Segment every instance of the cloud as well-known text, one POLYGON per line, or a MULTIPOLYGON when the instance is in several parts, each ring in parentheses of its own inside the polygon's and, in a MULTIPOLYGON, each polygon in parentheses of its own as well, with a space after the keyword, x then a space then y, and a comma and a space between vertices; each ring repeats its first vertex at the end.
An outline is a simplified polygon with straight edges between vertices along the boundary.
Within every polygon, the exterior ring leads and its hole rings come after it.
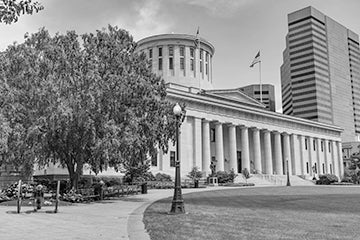
POLYGON ((168 33, 173 26, 173 22, 170 16, 168 16, 163 8, 162 0, 147 0, 143 1, 134 3, 135 13, 131 18, 130 22, 128 18, 126 21, 127 22, 126 27, 133 36, 135 40, 138 40, 145 37, 158 34, 168 33))
POLYGON ((196 6, 204 8, 208 11, 209 14, 220 17, 230 17, 237 12, 238 9, 251 3, 255 1, 253 0, 178 0, 178 1, 186 3, 190 5, 196 6))

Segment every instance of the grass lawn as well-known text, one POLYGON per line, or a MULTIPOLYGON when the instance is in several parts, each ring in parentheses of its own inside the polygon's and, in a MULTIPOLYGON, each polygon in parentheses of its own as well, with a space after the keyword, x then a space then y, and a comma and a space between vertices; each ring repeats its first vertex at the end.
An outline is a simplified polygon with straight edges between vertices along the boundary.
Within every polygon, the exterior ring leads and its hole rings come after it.
POLYGON ((156 202, 146 209, 143 220, 152 240, 191 239, 216 239, 221 240, 244 239, 317 239, 360 239, 360 187, 332 186, 311 186, 309 187, 277 187, 255 188, 243 188, 187 194, 183 195, 185 206, 186 214, 176 215, 168 215, 171 205, 171 198, 164 199, 156 202))

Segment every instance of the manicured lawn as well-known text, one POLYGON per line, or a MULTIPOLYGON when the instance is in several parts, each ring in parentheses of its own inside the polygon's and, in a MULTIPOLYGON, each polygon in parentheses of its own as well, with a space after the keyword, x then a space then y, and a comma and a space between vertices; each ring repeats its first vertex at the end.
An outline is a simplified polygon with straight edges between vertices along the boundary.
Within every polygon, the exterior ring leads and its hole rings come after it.
POLYGON ((158 201, 147 208, 144 215, 145 226, 152 240, 191 239, 216 239, 220 240, 243 239, 322 239, 360 239, 360 188, 340 186, 336 187, 312 186, 308 187, 278 187, 256 188, 243 188, 187 194, 183 195, 185 203, 186 214, 178 215, 168 215, 171 205, 171 198, 158 201))

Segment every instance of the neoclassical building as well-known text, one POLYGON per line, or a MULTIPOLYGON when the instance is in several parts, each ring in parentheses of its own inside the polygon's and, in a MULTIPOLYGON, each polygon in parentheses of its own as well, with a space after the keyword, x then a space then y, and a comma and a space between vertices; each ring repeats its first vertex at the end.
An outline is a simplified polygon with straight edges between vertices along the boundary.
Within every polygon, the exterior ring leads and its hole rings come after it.
MULTIPOLYGON (((200 39, 200 44, 195 44, 196 37, 192 35, 180 34, 164 34, 145 38, 139 41, 136 51, 146 53, 154 73, 162 77, 167 83, 168 99, 173 102, 186 103, 186 118, 181 126, 180 147, 181 172, 184 177, 195 165, 206 174, 210 173, 210 163, 215 163, 217 171, 222 170, 228 171, 232 169, 239 173, 245 167, 253 173, 275 175, 286 175, 287 163, 291 175, 303 175, 309 178, 315 174, 331 173, 341 177, 343 173, 343 168, 341 136, 342 129, 336 126, 286 115, 267 110, 265 105, 238 89, 213 89, 212 62, 215 50, 213 45, 204 39, 200 39)), ((167 154, 159 152, 157 158, 152 160, 152 171, 159 171, 174 175, 176 148, 171 145, 167 154)))

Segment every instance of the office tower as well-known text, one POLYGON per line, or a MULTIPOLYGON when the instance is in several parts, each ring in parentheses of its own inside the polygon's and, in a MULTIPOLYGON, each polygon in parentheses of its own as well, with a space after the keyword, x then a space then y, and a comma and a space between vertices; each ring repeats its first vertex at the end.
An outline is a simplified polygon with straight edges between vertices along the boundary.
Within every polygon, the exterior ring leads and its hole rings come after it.
POLYGON ((281 68, 282 96, 283 113, 316 121, 333 124, 343 128, 342 141, 347 142, 359 140, 360 130, 360 65, 359 36, 339 23, 312 7, 307 7, 288 15, 288 33, 286 37, 286 48, 283 53, 283 64, 281 68))
POLYGON ((275 100, 274 86, 270 84, 262 84, 261 87, 262 95, 260 98, 260 85, 258 84, 251 84, 253 85, 248 85, 240 88, 240 90, 241 90, 251 97, 257 99, 259 102, 261 97, 262 98, 261 102, 265 105, 267 109, 274 112, 276 111, 275 100))

